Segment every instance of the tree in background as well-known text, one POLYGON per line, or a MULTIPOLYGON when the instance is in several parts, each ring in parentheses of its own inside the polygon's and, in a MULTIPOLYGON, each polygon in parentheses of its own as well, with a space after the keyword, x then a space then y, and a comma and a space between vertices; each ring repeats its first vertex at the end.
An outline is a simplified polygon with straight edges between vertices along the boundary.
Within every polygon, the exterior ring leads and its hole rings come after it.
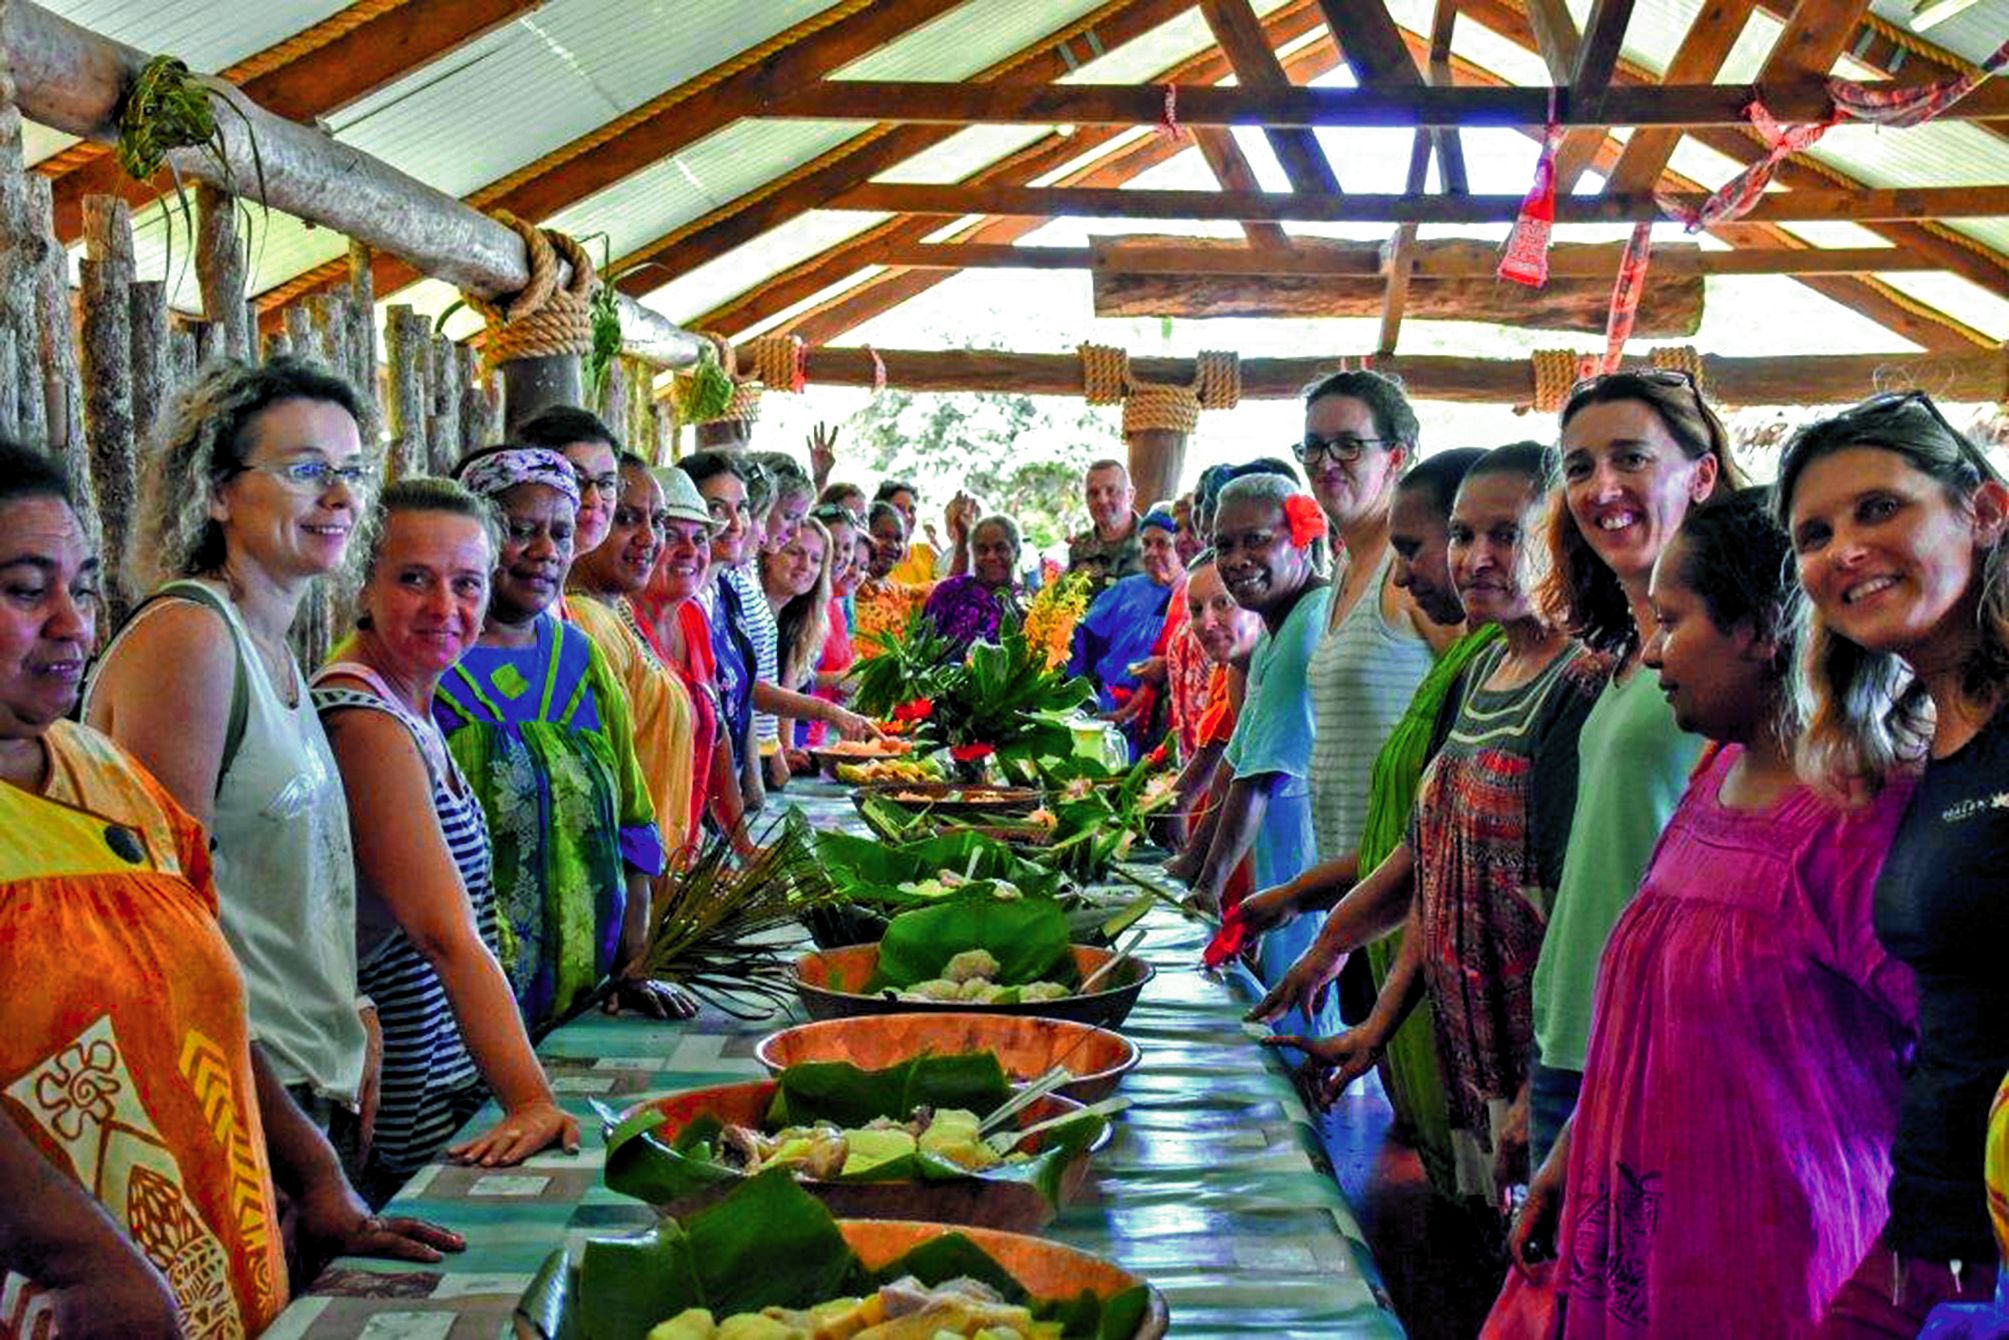
POLYGON ((976 495, 986 512, 1008 513, 1020 524, 1028 554, 1053 548, 1087 523, 1081 496, 1081 477, 1090 461, 1125 452, 1109 411, 1090 409, 1074 399, 999 393, 916 394, 889 389, 846 420, 847 453, 882 475, 910 479, 937 508, 960 490, 976 495))

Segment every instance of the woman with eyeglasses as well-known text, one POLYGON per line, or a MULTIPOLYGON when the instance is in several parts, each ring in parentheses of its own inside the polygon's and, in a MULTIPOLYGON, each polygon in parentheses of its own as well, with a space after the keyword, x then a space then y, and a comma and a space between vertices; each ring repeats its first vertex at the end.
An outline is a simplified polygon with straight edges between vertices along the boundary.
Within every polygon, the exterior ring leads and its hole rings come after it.
POLYGON ((1588 1045, 1598 964, 1615 922, 1634 896, 1653 849, 1684 790, 1703 742, 1680 727, 1650 674, 1640 673, 1642 649, 1657 626, 1647 591, 1653 567, 1693 504, 1741 485, 1724 426, 1686 373, 1653 370, 1610 374, 1582 384, 1567 399, 1560 418, 1563 483, 1546 526, 1552 569, 1542 597, 1563 628, 1615 661, 1612 677, 1583 728, 1577 804, 1568 848, 1533 986, 1538 1055, 1527 1102, 1518 1110, 1514 1136, 1522 1139, 1522 1114, 1532 1166, 1543 1161, 1576 1101, 1588 1045))
POLYGON ((1983 1171, 1990 1100, 2009 1068, 2009 978, 2000 961, 2009 930, 2003 871, 2009 868, 2009 715, 2000 710, 2009 686, 2009 579, 2002 574, 2009 488, 1976 446, 1949 425, 1928 396, 1882 396, 1799 430, 1783 454, 1777 506, 1790 535, 1806 621, 1800 761, 1810 774, 1846 795, 1871 795, 1908 771, 1924 767, 1875 886, 1874 926, 1882 946, 1916 973, 1919 1046, 1903 1082, 1884 1234, 1831 1304, 1823 1335, 1913 1335, 1937 1302, 1992 1297, 1997 1271, 1983 1171))
POLYGON ((243 973, 260 1113, 282 1184, 296 1197, 304 1238, 316 1249, 428 1255, 458 1240, 430 1229, 384 1232, 357 1198, 323 1131, 331 1131, 353 1166, 368 1142, 375 1104, 374 1009, 357 991, 355 870, 342 784, 308 687, 286 639, 310 587, 342 570, 376 478, 358 431, 359 404, 349 385, 308 362, 281 356, 258 368, 228 360, 214 364, 180 396, 146 465, 129 569, 157 587, 102 656, 84 695, 83 717, 133 756, 210 835, 222 927, 243 973))
POLYGON ((1714 743, 1660 839, 1637 896, 1619 919, 1602 960, 1582 1099, 1531 1188, 1509 1240, 1517 1263, 1494 1317, 1508 1331, 1522 1304, 1547 1287, 1563 1296, 1563 1334, 1569 1337, 1807 1336, 1882 1225, 1903 1058, 1912 1045, 1913 975, 1878 944, 1871 923, 1873 886, 1907 800, 1908 779, 1861 807, 1844 806, 1802 781, 1794 765, 1792 578, 1787 534, 1774 516, 1769 490, 1751 487, 1691 508, 1650 578, 1656 629, 1641 658, 1681 725, 1714 743), (1752 1250, 1726 1250, 1749 1233, 1752 1250))
POLYGON ((482 804, 492 840, 503 965, 527 1023, 536 1034, 585 1006, 606 981, 625 985, 634 1004, 653 994, 636 972, 649 929, 651 883, 666 870, 666 854, 635 746, 627 699, 593 639, 552 612, 570 565, 580 494, 571 462, 554 451, 505 444, 476 453, 455 467, 459 481, 502 513, 503 534, 480 638, 439 681, 432 714, 482 804))

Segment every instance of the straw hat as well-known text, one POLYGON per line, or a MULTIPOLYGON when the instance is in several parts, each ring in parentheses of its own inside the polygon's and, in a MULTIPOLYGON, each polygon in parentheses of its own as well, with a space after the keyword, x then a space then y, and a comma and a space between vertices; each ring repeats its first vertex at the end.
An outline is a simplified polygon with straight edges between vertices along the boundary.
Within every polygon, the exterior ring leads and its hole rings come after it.
POLYGON ((665 515, 671 520, 702 523, 715 532, 722 527, 711 515, 706 501, 689 475, 678 466, 654 467, 651 472, 663 489, 665 515))

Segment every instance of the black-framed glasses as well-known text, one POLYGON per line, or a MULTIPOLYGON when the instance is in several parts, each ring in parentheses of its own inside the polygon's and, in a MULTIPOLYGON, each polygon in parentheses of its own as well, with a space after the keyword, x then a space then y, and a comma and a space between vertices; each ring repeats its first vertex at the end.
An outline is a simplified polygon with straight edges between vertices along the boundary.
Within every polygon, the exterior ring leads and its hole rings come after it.
POLYGON ((1391 439, 1344 434, 1325 440, 1308 433, 1303 439, 1292 444, 1293 453, 1300 462, 1308 466, 1317 464, 1320 459, 1328 457, 1342 465, 1358 462, 1370 447, 1387 444, 1391 439))
POLYGON ((582 496, 589 491, 596 492, 606 498, 612 498, 618 495, 620 487, 620 477, 617 471, 595 476, 590 476, 575 468, 575 474, 582 496))

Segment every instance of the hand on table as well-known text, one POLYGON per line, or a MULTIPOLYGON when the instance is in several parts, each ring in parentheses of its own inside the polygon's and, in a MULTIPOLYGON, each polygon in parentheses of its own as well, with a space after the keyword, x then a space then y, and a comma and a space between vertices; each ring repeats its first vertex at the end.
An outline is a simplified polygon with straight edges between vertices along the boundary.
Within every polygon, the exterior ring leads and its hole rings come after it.
POLYGON ((1332 984, 1338 976, 1347 956, 1344 951, 1336 951, 1316 939, 1291 966, 1283 977, 1250 1011, 1247 1018, 1259 1022, 1274 1022, 1294 1008, 1308 1018, 1318 1013, 1332 984))
POLYGON ((461 1234, 418 1219, 373 1215, 343 1177, 335 1177, 305 1191, 297 1201, 297 1233, 303 1255, 315 1269, 336 1256, 365 1256, 422 1263, 438 1262, 444 1252, 460 1252, 466 1248, 461 1234))
POLYGON ((75 1282, 48 1290, 55 1334, 66 1340, 178 1340, 183 1334, 181 1312, 176 1297, 160 1271, 135 1248, 125 1246, 75 1263, 75 1282))
POLYGON ((1296 1049, 1306 1054, 1297 1068, 1295 1078, 1306 1099, 1322 1110, 1328 1110, 1352 1082, 1372 1068, 1384 1050, 1384 1045, 1376 1030, 1365 1024, 1332 1037, 1310 1038, 1293 1035, 1277 1035, 1261 1039, 1261 1044, 1274 1049, 1296 1049))
POLYGON ((694 1017, 698 1011, 697 1003, 684 992, 670 983, 631 975, 617 981, 603 1003, 604 1012, 610 1014, 628 1013, 655 1020, 680 1020, 694 1017))
POLYGON ((577 1121, 548 1098, 526 1104, 507 1113, 502 1121, 485 1133, 449 1148, 446 1153, 452 1161, 488 1167, 513 1165, 550 1146, 557 1145, 570 1155, 579 1149, 579 1129, 577 1121))

